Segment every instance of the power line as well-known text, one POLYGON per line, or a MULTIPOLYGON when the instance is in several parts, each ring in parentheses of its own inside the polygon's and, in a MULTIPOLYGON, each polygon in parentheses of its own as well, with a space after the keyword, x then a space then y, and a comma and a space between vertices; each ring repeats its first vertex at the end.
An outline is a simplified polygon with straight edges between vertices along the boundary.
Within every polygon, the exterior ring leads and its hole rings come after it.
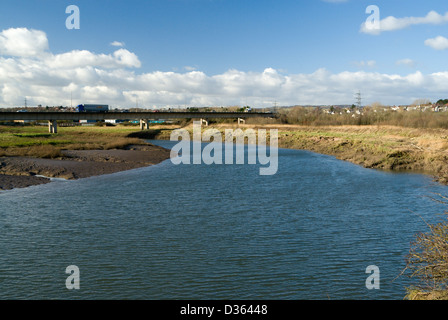
POLYGON ((362 98, 361 93, 359 90, 358 92, 355 96, 357 104, 357 105, 360 109, 362 105, 362 98))

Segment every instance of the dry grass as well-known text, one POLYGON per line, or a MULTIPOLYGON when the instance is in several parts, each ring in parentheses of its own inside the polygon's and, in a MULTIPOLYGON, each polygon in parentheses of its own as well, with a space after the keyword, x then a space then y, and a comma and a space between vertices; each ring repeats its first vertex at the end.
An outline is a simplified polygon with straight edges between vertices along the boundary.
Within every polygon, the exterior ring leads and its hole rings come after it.
MULTIPOLYGON (((407 289, 407 294, 406 298, 412 300, 448 300, 448 221, 444 221, 433 225, 428 225, 429 231, 425 233, 419 233, 411 244, 410 252, 407 257, 407 263, 405 271, 410 271, 410 277, 419 280, 418 284, 407 289)), ((446 204, 448 204, 448 198, 439 194, 436 201, 446 204)))
POLYGON ((410 300, 448 300, 448 291, 444 290, 438 290, 422 291, 421 289, 414 287, 412 287, 407 289, 407 293, 405 297, 405 299, 410 300))
POLYGON ((48 158, 53 159, 62 157, 63 155, 60 148, 55 146, 49 145, 38 145, 34 146, 22 147, 17 147, 9 148, 6 150, 0 150, 0 156, 4 157, 5 156, 18 156, 29 157, 48 158))

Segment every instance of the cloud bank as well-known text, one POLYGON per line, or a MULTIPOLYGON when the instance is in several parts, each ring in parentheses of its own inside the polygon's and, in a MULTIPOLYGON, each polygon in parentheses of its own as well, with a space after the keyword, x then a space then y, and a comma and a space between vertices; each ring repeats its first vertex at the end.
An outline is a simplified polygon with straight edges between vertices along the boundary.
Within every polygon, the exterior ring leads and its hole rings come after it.
POLYGON ((138 99, 139 106, 149 107, 206 106, 219 106, 240 105, 246 103, 256 107, 271 107, 275 102, 279 105, 314 104, 350 104, 354 102, 353 93, 361 90, 365 102, 379 101, 392 104, 409 103, 417 98, 444 97, 448 83, 448 72, 442 72, 425 75, 418 71, 404 76, 365 71, 332 73, 324 68, 319 69, 312 73, 284 74, 272 68, 266 68, 262 71, 245 72, 233 69, 214 75, 208 75, 193 68, 186 68, 186 73, 157 71, 145 73, 137 70, 142 66, 137 54, 121 48, 109 54, 91 52, 87 50, 75 50, 55 55, 49 51, 48 39, 43 31, 22 28, 5 30, 0 33, 0 107, 21 106, 26 96, 29 105, 70 105, 70 97, 73 96, 73 103, 97 103, 108 104, 114 107, 133 107, 138 99))

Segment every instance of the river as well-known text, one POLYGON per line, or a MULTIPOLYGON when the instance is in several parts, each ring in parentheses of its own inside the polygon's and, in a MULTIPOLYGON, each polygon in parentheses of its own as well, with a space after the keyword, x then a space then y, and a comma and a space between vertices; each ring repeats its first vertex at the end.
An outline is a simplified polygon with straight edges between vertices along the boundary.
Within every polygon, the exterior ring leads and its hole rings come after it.
MULTIPOLYGON (((398 276, 404 267, 410 243, 417 232, 428 231, 425 222, 437 222, 446 208, 428 198, 434 192, 446 193, 447 188, 433 183, 430 177, 418 174, 386 172, 368 169, 324 155, 298 150, 279 149, 278 172, 271 176, 259 176, 259 165, 175 165, 169 160, 154 166, 73 181, 63 181, 0 193, 0 299, 294 299, 404 299, 405 287, 413 283, 405 276, 398 276), (80 273, 80 290, 68 290, 66 286, 66 266, 77 265, 80 273), (366 289, 366 268, 373 265, 378 267, 380 289, 366 289)), ((150 141, 165 147, 171 147, 176 143, 168 141, 150 141)))

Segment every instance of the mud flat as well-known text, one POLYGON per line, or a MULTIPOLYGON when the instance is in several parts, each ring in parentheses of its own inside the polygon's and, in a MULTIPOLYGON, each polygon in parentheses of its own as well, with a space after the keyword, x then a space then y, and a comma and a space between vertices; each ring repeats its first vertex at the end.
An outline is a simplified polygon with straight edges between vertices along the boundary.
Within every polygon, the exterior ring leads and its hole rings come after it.
POLYGON ((63 157, 56 159, 48 159, 28 157, 6 157, 0 158, 0 190, 7 190, 15 188, 21 188, 50 182, 50 178, 77 179, 129 170, 137 168, 149 166, 159 163, 170 158, 170 151, 164 148, 154 145, 148 144, 146 145, 133 145, 129 146, 124 149, 102 150, 62 150, 63 157))

